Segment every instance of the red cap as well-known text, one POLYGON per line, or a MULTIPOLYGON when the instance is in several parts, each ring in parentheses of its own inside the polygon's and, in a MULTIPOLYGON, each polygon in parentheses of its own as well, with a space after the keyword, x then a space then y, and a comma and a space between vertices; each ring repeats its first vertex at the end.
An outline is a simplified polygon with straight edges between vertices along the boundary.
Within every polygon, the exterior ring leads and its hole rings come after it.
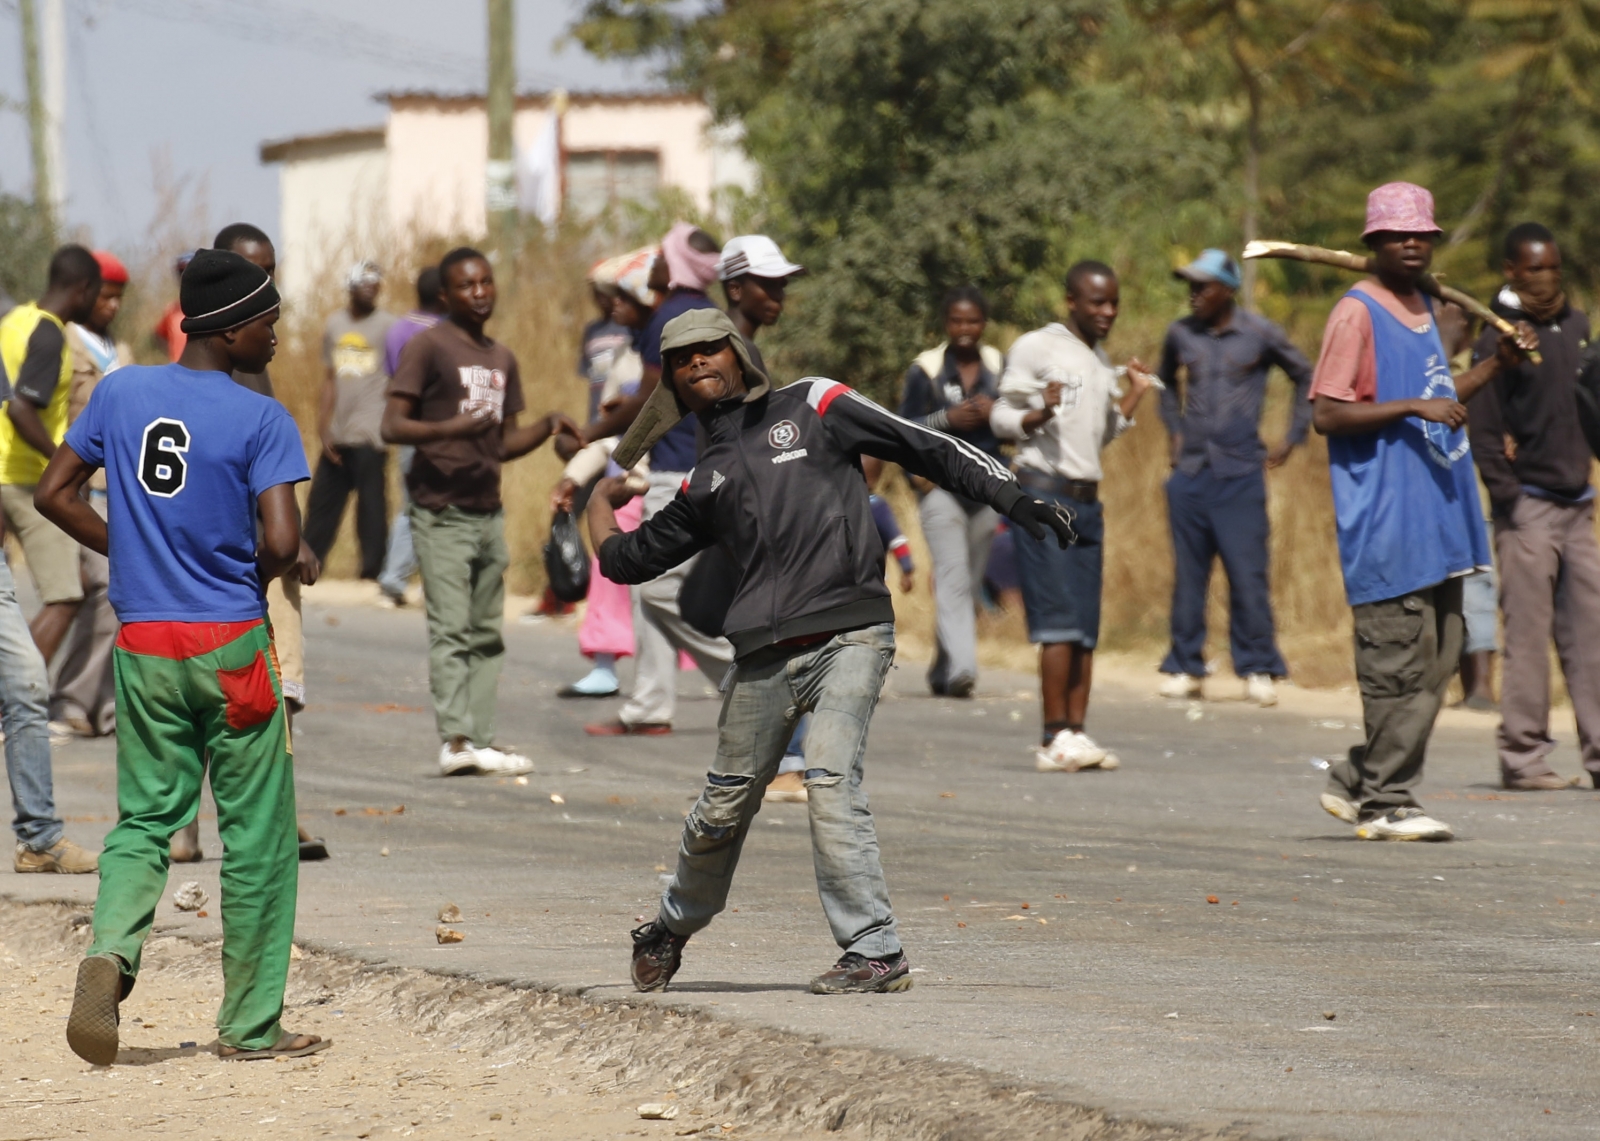
POLYGON ((93 255, 99 265, 103 283, 126 284, 129 280, 129 273, 124 264, 112 253, 102 250, 94 250, 93 255))

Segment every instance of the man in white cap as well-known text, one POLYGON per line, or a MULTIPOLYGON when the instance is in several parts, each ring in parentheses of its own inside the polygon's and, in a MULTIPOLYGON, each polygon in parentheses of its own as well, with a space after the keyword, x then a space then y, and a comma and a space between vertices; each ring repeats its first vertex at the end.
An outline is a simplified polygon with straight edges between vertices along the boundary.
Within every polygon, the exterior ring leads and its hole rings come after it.
POLYGON ((803 267, 787 260, 774 240, 764 235, 743 235, 731 239, 724 247, 717 265, 717 273, 728 302, 727 310, 758 368, 769 375, 762 356, 754 343, 760 327, 775 325, 781 315, 789 279, 805 272, 803 267))
POLYGON ((365 259, 352 266, 347 276, 348 306, 328 316, 323 341, 325 373, 318 422, 322 450, 311 485, 304 537, 319 561, 325 560, 335 538, 351 491, 357 495, 357 532, 361 553, 361 578, 376 580, 382 569, 387 544, 386 451, 380 429, 389 377, 384 348, 396 317, 375 307, 383 279, 380 266, 365 259))

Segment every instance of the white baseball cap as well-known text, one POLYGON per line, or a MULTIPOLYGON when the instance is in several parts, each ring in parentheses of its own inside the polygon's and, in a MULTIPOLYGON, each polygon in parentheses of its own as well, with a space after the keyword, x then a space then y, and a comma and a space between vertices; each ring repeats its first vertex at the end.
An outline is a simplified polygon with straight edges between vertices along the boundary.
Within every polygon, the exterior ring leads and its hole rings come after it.
POLYGON ((770 279, 781 279, 804 273, 804 268, 787 260, 776 243, 766 235, 745 235, 732 238, 723 248, 716 267, 718 279, 724 281, 747 275, 770 279))
POLYGON ((354 288, 365 285, 381 282, 383 278, 382 268, 373 260, 361 260, 354 263, 347 273, 346 284, 348 288, 354 288))

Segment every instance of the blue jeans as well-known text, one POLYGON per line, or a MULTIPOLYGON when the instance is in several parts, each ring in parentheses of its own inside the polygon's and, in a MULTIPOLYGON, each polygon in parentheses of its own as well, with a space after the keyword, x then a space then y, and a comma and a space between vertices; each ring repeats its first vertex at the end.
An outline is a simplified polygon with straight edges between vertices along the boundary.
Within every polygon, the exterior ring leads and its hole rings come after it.
MULTIPOLYGON (((391 524, 384 564, 376 582, 383 591, 392 596, 402 596, 412 574, 416 571, 417 565, 409 515, 409 498, 402 479, 401 503, 391 524)), ((408 472, 415 451, 413 447, 400 448, 399 466, 403 477, 408 472)))
POLYGON ((1052 533, 1036 540, 1022 528, 1013 526, 1014 551, 1024 604, 1029 641, 1036 644, 1075 644, 1092 651, 1097 646, 1101 608, 1104 526, 1102 503, 1085 503, 1046 491, 1028 490, 1030 496, 1065 507, 1072 512, 1079 541, 1063 550, 1052 533))
POLYGON ((1282 678, 1289 672, 1276 645, 1268 576, 1269 560, 1265 475, 1260 471, 1232 479, 1219 479, 1207 468, 1192 476, 1175 470, 1166 486, 1176 566, 1171 618, 1171 650, 1159 669, 1164 673, 1205 676, 1206 604, 1212 565, 1220 555, 1230 589, 1230 642, 1234 670, 1241 678, 1260 673, 1282 678))
POLYGON ((13 829, 19 843, 34 851, 43 851, 55 845, 63 836, 63 824, 54 805, 48 718, 49 682, 45 662, 34 643, 17 600, 14 579, 4 556, 0 553, 0 725, 4 731, 7 775, 15 811, 13 829))
POLYGON ((738 662, 721 711, 717 754, 703 793, 685 821, 676 874, 662 896, 661 918, 674 933, 687 936, 705 928, 724 907, 746 836, 801 714, 812 713, 805 742, 806 766, 804 773, 819 895, 834 938, 841 948, 875 959, 901 951, 880 861, 875 826, 862 785, 864 752, 869 724, 895 650, 894 627, 886 623, 842 633, 814 646, 769 648, 738 662))
POLYGON ((804 743, 812 714, 807 713, 800 718, 794 729, 778 768, 778 774, 782 775, 792 772, 803 772, 805 768, 805 758, 804 743))
POLYGON ((1463 615, 1466 628, 1464 653, 1495 652, 1499 651, 1498 636, 1498 583, 1495 572, 1491 569, 1466 576, 1463 583, 1463 615))

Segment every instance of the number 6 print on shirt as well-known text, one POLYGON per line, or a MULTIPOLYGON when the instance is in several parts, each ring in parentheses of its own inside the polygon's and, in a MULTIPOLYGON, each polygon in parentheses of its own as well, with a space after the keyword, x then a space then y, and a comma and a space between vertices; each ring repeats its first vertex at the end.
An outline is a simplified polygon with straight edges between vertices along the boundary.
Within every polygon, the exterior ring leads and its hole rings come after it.
POLYGON ((145 430, 141 446, 138 480, 149 494, 166 498, 173 497, 183 489, 186 480, 187 464, 183 455, 189 448, 190 436, 185 423, 162 417, 149 424, 145 430))

